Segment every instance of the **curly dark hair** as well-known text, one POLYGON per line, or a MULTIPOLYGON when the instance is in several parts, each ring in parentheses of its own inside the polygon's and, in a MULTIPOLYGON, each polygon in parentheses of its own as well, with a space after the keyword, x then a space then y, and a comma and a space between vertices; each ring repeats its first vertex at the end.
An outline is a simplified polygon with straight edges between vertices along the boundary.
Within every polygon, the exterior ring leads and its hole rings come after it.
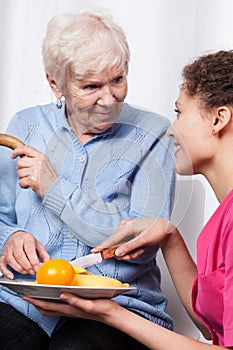
POLYGON ((189 96, 197 96, 206 110, 207 110, 224 105, 233 105, 233 50, 226 51, 222 50, 217 52, 201 56, 192 63, 185 66, 182 73, 184 80, 183 86, 189 96))

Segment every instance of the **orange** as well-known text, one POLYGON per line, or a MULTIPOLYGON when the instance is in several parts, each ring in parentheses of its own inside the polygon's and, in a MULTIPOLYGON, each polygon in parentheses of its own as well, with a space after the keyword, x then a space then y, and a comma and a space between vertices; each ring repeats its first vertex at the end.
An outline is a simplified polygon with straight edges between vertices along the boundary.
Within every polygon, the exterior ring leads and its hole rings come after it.
POLYGON ((73 280, 75 275, 75 272, 73 267, 68 261, 61 259, 52 259, 42 264, 39 268, 36 275, 36 279, 38 284, 63 285, 72 285, 73 280))

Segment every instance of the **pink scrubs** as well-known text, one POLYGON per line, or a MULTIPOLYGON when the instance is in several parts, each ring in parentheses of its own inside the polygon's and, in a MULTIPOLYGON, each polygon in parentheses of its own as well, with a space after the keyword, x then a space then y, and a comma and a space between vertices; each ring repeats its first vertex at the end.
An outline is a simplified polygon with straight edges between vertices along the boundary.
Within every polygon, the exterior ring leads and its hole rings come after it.
POLYGON ((196 314, 211 332, 213 339, 213 344, 228 347, 233 346, 233 191, 231 191, 217 209, 206 225, 203 229, 197 241, 197 259, 198 275, 194 283, 192 295, 193 307, 196 314))

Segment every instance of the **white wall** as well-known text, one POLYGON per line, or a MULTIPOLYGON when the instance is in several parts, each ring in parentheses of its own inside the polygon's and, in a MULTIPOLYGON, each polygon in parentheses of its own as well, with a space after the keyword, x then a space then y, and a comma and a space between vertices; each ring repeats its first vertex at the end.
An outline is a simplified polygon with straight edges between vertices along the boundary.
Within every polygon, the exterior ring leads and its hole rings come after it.
MULTIPOLYGON (((0 132, 4 132, 9 121, 15 112, 23 108, 37 104, 46 103, 53 100, 53 96, 49 89, 46 81, 41 58, 41 43, 45 33, 47 22, 53 15, 66 12, 77 12, 82 9, 97 7, 104 7, 110 10, 114 17, 123 27, 127 35, 131 51, 131 60, 129 76, 129 90, 127 102, 153 110, 167 116, 173 121, 174 115, 174 102, 177 96, 181 70, 183 66, 195 57, 202 53, 223 48, 233 48, 233 23, 232 19, 233 7, 233 0, 118 0, 0 0, 0 45, 1 49, 0 62, 0 132)), ((202 177, 198 176, 206 188, 206 196, 204 222, 206 221, 217 206, 217 202, 210 187, 202 177)))

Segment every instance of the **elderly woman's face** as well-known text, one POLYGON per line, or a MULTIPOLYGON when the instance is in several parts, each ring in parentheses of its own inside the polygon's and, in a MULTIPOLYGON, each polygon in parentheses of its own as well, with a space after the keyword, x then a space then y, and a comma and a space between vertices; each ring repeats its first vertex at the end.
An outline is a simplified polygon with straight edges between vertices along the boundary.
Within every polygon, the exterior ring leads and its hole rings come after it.
POLYGON ((111 68, 100 73, 86 76, 84 80, 76 80, 73 78, 67 82, 66 92, 64 94, 66 101, 66 111, 69 122, 76 134, 91 134, 100 133, 106 130, 115 122, 121 111, 123 103, 127 93, 127 81, 125 72, 121 69, 117 68, 111 68))

